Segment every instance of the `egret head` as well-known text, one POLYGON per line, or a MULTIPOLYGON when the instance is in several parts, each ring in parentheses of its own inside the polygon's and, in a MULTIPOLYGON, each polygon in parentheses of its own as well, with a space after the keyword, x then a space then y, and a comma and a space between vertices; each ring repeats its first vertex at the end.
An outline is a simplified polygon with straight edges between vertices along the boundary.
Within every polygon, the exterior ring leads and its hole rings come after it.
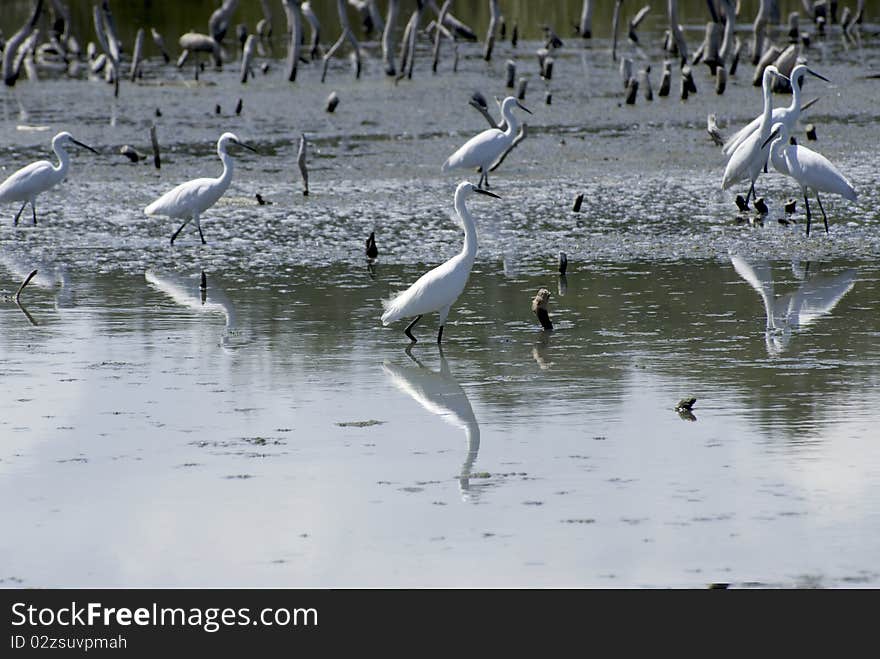
POLYGON ((791 81, 799 87, 803 84, 803 79, 804 75, 809 74, 827 82, 831 82, 828 79, 811 69, 806 64, 799 64, 792 69, 790 76, 791 81))
POLYGON ((502 114, 506 114, 512 111, 515 106, 521 109, 530 114, 532 114, 532 112, 519 102, 517 98, 513 96, 507 96, 501 104, 502 114))
POLYGON ((785 124, 781 122, 776 122, 773 126, 770 134, 766 140, 762 144, 761 149, 765 148, 768 144, 772 143, 777 137, 782 139, 783 143, 788 139, 788 130, 785 124))
POLYGON ((55 136, 52 141, 53 149, 57 147, 63 147, 69 144, 74 144, 91 151, 95 153, 99 153, 95 149, 77 140, 67 131, 62 131, 55 136))
POLYGON ((477 186, 468 181, 463 181, 457 187, 455 195, 456 200, 465 198, 472 193, 476 193, 500 199, 500 196, 477 186))
POLYGON ((219 139, 217 144, 218 152, 225 153, 229 145, 235 145, 240 146, 256 153, 257 153, 256 149, 247 144, 242 142, 233 132, 224 132, 219 139))
POLYGON ((790 79, 779 71, 777 67, 773 65, 770 65, 765 68, 763 75, 763 84, 766 88, 770 85, 775 77, 790 83, 790 79))

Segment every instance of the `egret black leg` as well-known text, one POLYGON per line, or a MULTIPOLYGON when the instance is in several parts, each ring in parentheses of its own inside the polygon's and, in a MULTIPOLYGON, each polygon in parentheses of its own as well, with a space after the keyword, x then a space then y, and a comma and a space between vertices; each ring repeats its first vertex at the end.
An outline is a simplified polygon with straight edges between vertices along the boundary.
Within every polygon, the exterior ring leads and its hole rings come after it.
POLYGON ((413 328, 419 321, 422 317, 422 315, 419 315, 410 323, 404 331, 405 335, 410 339, 412 343, 416 343, 417 339, 412 335, 411 331, 413 328))
POLYGON ((171 238, 171 244, 173 245, 174 242, 177 237, 185 226, 189 223, 190 219, 186 219, 181 225, 174 233, 171 238))
POLYGON ((437 341, 438 346, 441 345, 442 337, 444 327, 445 326, 441 325, 438 332, 437 341))
POLYGON ((829 229, 826 215, 823 207, 821 201, 821 200, 819 195, 817 191, 817 201, 819 206, 822 213, 824 225, 825 226, 826 234, 829 233, 829 229))
POLYGON ((197 218, 196 223, 199 233, 201 240, 202 245, 207 244, 205 239, 200 225, 200 222, 197 218))
POLYGON ((31 202, 33 225, 36 225, 37 223, 35 208, 35 206, 33 202, 31 202))
POLYGON ((16 215, 14 219, 14 225, 15 227, 18 223, 19 219, 28 203, 26 200, 16 215))
POLYGON ((481 167, 480 172, 480 178, 477 187, 482 189, 483 187, 483 183, 486 176, 485 172, 481 167))
POLYGON ((488 180, 488 171, 484 171, 484 189, 488 190, 490 187, 488 180))
POLYGON ((806 231, 806 236, 809 236, 811 223, 811 213, 806 192, 804 196, 807 220, 806 231))
POLYGON ((756 198, 756 193, 754 187, 754 182, 752 182, 749 190, 746 197, 746 205, 748 205, 749 198, 752 197, 756 198))

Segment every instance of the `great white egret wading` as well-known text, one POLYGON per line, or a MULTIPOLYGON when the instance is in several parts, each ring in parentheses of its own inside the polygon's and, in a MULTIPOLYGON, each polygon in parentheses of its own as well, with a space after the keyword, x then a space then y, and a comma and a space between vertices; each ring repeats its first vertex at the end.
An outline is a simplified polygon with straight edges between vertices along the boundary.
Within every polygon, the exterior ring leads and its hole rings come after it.
POLYGON ((444 263, 427 272, 408 288, 391 299, 383 302, 384 312, 380 319, 385 326, 400 319, 416 317, 404 331, 413 344, 418 340, 411 333, 413 328, 425 314, 436 311, 439 315, 439 329, 436 343, 441 344, 444 326, 451 307, 464 290, 477 253, 477 239, 475 222, 464 201, 474 192, 496 198, 501 198, 495 194, 478 187, 464 180, 457 187, 454 198, 454 208, 462 223, 465 235, 461 252, 444 263))
POLYGON ((231 145, 237 145, 250 150, 256 153, 256 149, 240 141, 234 133, 228 132, 222 134, 217 143, 217 152, 224 169, 218 178, 199 178, 181 184, 164 194, 146 207, 143 212, 149 216, 158 215, 184 219, 184 221, 171 237, 170 241, 172 245, 180 232, 189 222, 194 220, 199 232, 202 244, 206 244, 200 223, 201 214, 216 203, 225 192, 231 183, 234 168, 232 156, 226 150, 231 145))
POLYGON ((69 132, 63 131, 56 134, 52 141, 52 148, 59 161, 57 166, 48 161, 43 160, 32 163, 18 170, 8 177, 0 186, 0 202, 19 201, 23 203, 15 217, 13 224, 17 226, 20 216, 29 202, 32 207, 33 224, 37 224, 35 206, 37 196, 53 187, 63 180, 68 172, 70 160, 65 147, 71 143, 87 149, 93 152, 98 153, 95 149, 77 140, 69 132))

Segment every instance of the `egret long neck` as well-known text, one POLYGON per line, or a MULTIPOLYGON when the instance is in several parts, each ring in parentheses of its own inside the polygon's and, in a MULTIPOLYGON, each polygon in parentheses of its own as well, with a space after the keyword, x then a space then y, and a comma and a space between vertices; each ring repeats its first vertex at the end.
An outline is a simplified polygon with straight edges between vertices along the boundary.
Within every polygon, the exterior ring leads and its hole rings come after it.
POLYGON ((765 80, 763 87, 764 107, 760 126, 762 134, 765 140, 769 133, 772 115, 772 79, 768 76, 765 80))
POLYGON ((52 168, 61 179, 65 176, 69 166, 69 156, 62 144, 58 143, 53 145, 53 149, 59 161, 58 165, 52 168))
POLYGON ((218 179, 219 183, 224 186, 228 186, 232 179, 234 167, 233 158, 223 149, 218 148, 218 154, 223 164, 223 170, 220 177, 218 179))
POLYGON ((792 99, 788 109, 789 113, 799 113, 801 108, 801 83, 803 79, 802 76, 799 81, 792 80, 791 84, 792 92, 792 99))
POLYGON ((455 209, 462 221, 465 233, 464 245, 461 253, 466 258, 472 261, 474 260, 477 252, 477 240, 475 223, 469 211, 466 206, 463 196, 457 195, 455 201, 455 209))
POLYGON ((507 106, 502 113, 502 115, 507 124, 507 127, 504 134, 509 137, 516 135, 519 125, 518 120, 514 114, 512 106, 507 106))

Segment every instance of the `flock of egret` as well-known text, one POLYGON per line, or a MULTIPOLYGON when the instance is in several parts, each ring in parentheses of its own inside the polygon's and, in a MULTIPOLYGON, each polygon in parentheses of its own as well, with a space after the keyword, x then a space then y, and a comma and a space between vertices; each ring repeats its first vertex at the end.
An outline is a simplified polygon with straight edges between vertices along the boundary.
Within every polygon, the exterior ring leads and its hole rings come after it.
MULTIPOLYGON (((827 158, 804 146, 789 143, 795 125, 803 109, 801 88, 806 74, 829 80, 802 62, 785 75, 775 65, 764 66, 762 77, 763 111, 722 145, 722 153, 728 158, 720 187, 725 190, 742 181, 748 181, 749 189, 744 201, 737 199, 741 208, 747 208, 751 198, 760 210, 762 200, 755 194, 755 182, 770 166, 797 182, 804 199, 807 219, 806 232, 809 236, 812 216, 808 196, 814 192, 828 233, 828 223, 819 193, 832 193, 854 201, 857 195, 852 185, 827 158), (773 86, 780 81, 790 84, 793 99, 787 107, 773 107, 773 86)), ((423 275, 407 289, 383 304, 385 308, 380 320, 385 325, 404 319, 414 318, 404 331, 411 342, 417 342, 411 331, 425 314, 437 312, 439 316, 438 344, 442 341, 443 329, 451 307, 465 289, 477 252, 477 234, 474 220, 465 202, 474 193, 498 198, 489 191, 488 176, 515 144, 520 124, 515 111, 519 109, 532 114, 515 96, 508 96, 500 104, 502 122, 499 127, 484 130, 467 141, 441 164, 441 172, 458 169, 480 172, 477 185, 466 181, 457 184, 454 199, 454 209, 464 231, 464 241, 460 253, 423 275)), ((170 239, 172 244, 187 224, 194 221, 203 245, 205 240, 201 225, 201 216, 220 199, 232 181, 234 166, 229 148, 235 145, 256 152, 231 132, 224 132, 217 142, 217 152, 223 166, 221 176, 214 178, 198 178, 178 185, 145 207, 144 213, 150 216, 159 215, 183 220, 170 239)), ((66 132, 59 132, 51 142, 58 159, 58 166, 42 160, 21 168, 0 184, 0 202, 23 202, 14 220, 15 225, 29 202, 36 225, 36 197, 58 184, 67 174, 70 162, 66 147, 71 144, 95 151, 66 132)), ((367 254, 377 254, 375 238, 372 233, 367 242, 367 254)))

